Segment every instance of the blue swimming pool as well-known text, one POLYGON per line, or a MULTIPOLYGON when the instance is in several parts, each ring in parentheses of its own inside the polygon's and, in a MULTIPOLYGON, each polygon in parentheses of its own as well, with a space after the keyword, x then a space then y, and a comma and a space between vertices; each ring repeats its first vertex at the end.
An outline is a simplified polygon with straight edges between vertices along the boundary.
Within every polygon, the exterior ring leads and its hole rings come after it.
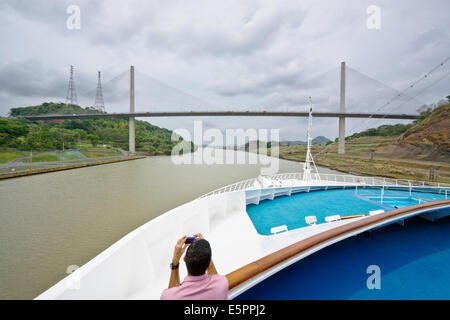
POLYGON ((251 220, 257 232, 262 235, 271 235, 271 228, 286 225, 288 230, 291 230, 307 226, 305 219, 306 216, 316 216, 318 224, 325 222, 325 217, 335 215, 346 215, 367 214, 371 211, 376 210, 383 210, 387 211, 415 204, 445 199, 445 195, 441 194, 402 191, 396 190, 364 189, 337 189, 335 190, 325 190, 294 194, 290 196, 279 197, 272 200, 266 200, 262 201, 257 205, 251 204, 247 205, 247 213, 251 220))
POLYGON ((343 240, 319 251, 297 262, 275 274, 240 295, 235 299, 307 299, 361 299, 365 300, 378 299, 450 299, 450 270, 448 266, 450 262, 450 216, 432 222, 426 221, 418 217, 413 217, 405 221, 405 226, 392 225, 343 240), (372 269, 368 270, 371 265, 379 268, 378 281, 379 288, 368 289, 373 282, 370 278, 375 274, 372 269))

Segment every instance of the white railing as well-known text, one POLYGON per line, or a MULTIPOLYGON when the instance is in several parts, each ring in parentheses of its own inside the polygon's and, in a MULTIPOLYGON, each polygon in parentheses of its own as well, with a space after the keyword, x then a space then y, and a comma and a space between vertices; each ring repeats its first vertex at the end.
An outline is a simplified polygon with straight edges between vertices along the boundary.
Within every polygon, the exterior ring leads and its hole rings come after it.
POLYGON ((208 197, 208 196, 220 194, 232 191, 238 191, 243 190, 250 189, 255 186, 256 181, 257 183, 257 178, 253 178, 251 179, 244 180, 233 184, 222 187, 218 189, 212 191, 200 197, 201 198, 208 197))
MULTIPOLYGON (((411 188, 424 187, 446 188, 450 188, 450 184, 424 181, 410 180, 378 177, 349 175, 327 174, 321 174, 315 177, 310 183, 310 185, 316 185, 321 183, 326 184, 334 183, 341 184, 373 186, 406 186, 411 188)), ((303 183, 303 173, 298 172, 296 173, 284 173, 268 176, 262 176, 237 182, 212 191, 200 197, 201 198, 233 191, 240 191, 242 190, 268 188, 262 184, 264 180, 273 182, 269 188, 284 187, 291 187, 297 182, 298 184, 303 183)))

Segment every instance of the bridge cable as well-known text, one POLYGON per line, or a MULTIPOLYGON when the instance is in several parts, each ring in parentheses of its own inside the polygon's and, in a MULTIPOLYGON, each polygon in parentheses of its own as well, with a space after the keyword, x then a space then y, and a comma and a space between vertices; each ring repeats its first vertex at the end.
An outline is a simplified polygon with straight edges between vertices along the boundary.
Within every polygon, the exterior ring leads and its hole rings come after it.
POLYGON ((205 111, 208 111, 210 107, 216 107, 216 106, 200 98, 189 93, 183 91, 164 82, 156 78, 138 70, 135 70, 135 73, 140 75, 152 81, 156 82, 167 89, 178 94, 180 94, 186 96, 199 102, 199 107, 200 107, 207 110, 205 111))
MULTIPOLYGON (((106 82, 102 82, 102 87, 104 88, 106 87, 107 89, 108 84, 110 84, 112 82, 117 80, 125 75, 129 74, 129 70, 127 70, 117 75, 113 78, 111 79, 106 82)), ((85 97, 89 96, 94 95, 95 91, 96 93, 96 88, 89 91, 85 91, 81 96, 85 97)))

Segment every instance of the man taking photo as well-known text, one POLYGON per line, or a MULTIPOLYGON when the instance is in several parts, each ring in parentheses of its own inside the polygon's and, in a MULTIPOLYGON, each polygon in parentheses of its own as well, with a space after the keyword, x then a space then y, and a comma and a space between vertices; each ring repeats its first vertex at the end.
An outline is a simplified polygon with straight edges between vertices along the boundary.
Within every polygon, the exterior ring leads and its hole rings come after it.
POLYGON ((224 300, 228 299, 228 281, 226 277, 218 274, 213 262, 211 248, 209 242, 203 238, 202 234, 196 234, 192 243, 186 243, 187 237, 185 236, 178 240, 175 246, 171 266, 171 272, 168 289, 162 291, 161 300, 224 300), (182 283, 180 283, 179 274, 179 265, 181 257, 186 250, 186 254, 184 258, 188 274, 182 283))

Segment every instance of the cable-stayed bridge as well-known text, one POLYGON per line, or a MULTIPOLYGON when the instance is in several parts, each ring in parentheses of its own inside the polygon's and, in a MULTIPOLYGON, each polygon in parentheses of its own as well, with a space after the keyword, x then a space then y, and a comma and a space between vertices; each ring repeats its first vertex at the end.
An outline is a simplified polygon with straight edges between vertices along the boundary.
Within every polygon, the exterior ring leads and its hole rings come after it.
MULTIPOLYGON (((308 112, 299 112, 298 101, 282 94, 270 96, 266 101, 259 101, 256 105, 248 107, 237 106, 229 110, 221 110, 195 97, 183 93, 154 79, 152 85, 152 98, 156 95, 156 99, 141 99, 140 101, 147 101, 152 100, 153 104, 139 110, 152 110, 154 111, 135 112, 135 71, 133 65, 129 71, 118 76, 112 80, 111 90, 107 95, 113 100, 122 101, 120 105, 124 105, 124 99, 129 100, 129 112, 86 114, 53 114, 26 116, 22 117, 31 120, 83 119, 102 118, 129 118, 129 153, 135 153, 135 130, 134 121, 136 117, 160 118, 165 117, 293 117, 308 117, 308 112), (116 81, 124 76, 129 73, 129 89, 119 90, 116 81), (286 100, 291 100, 293 108, 285 108, 286 100), (162 96, 166 99, 158 99, 158 95, 162 96), (154 101, 164 101, 160 103, 154 101), (166 101, 170 102, 166 105, 166 101)), ((340 91, 339 100, 327 101, 330 106, 339 104, 339 112, 334 112, 328 108, 320 108, 328 111, 318 111, 315 107, 313 115, 318 118, 339 118, 339 153, 345 153, 345 118, 373 119, 396 119, 413 120, 419 118, 419 114, 410 112, 411 108, 407 108, 407 112, 398 112, 394 113, 380 112, 385 108, 398 107, 393 102, 400 97, 404 98, 399 105, 404 105, 410 102, 414 97, 406 96, 404 93, 433 72, 435 68, 400 93, 389 87, 374 90, 358 87, 362 81, 362 77, 368 77, 353 69, 347 68, 343 61, 340 68, 340 81, 328 81, 339 84, 339 90, 333 88, 331 92, 326 92, 314 78, 307 90, 318 96, 335 96, 332 92, 340 91), (353 76, 349 82, 353 81, 352 92, 359 91, 365 96, 378 97, 384 89, 391 99, 380 98, 374 104, 379 105, 381 101, 386 102, 375 110, 367 105, 362 107, 366 110, 374 110, 370 113, 354 111, 354 105, 360 105, 360 101, 355 100, 353 96, 347 97, 346 89, 347 83, 347 71, 353 76), (348 112, 346 106, 348 102, 352 110, 348 112), (324 90, 317 92, 313 91, 324 90)), ((71 68, 71 79, 69 89, 74 86, 73 81, 73 72, 71 68)), ((97 97, 101 87, 99 78, 97 90, 97 97)), ((441 67, 450 58, 440 64, 441 67)), ((149 90, 145 86, 143 91, 149 90)), ((143 74, 137 73, 141 78, 143 74)), ((443 79, 448 73, 438 80, 443 79)))

